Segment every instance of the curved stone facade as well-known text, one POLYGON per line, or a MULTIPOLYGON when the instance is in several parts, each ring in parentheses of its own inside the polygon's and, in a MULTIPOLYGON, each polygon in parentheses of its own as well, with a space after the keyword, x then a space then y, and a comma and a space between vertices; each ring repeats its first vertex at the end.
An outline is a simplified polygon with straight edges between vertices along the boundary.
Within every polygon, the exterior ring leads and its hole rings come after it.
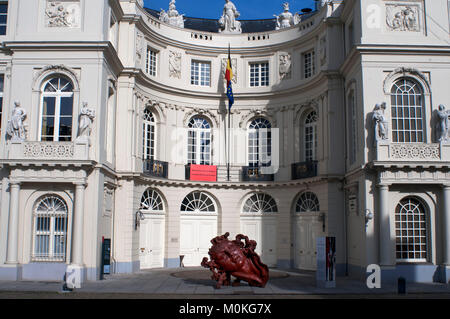
POLYGON ((128 273, 148 268, 196 266, 206 253, 211 238, 229 231, 232 237, 241 232, 258 241, 257 251, 270 267, 316 270, 316 237, 336 236, 338 274, 364 278, 367 264, 381 264, 384 280, 393 280, 400 274, 414 281, 448 281, 450 257, 450 206, 449 178, 450 146, 442 136, 445 122, 436 123, 436 112, 450 97, 445 85, 450 67, 448 37, 441 27, 449 22, 440 9, 446 0, 407 1, 396 7, 382 0, 325 2, 313 12, 297 15, 276 28, 276 19, 240 22, 243 33, 218 32, 219 21, 185 18, 182 26, 171 1, 174 23, 136 1, 81 0, 64 3, 61 17, 52 11, 59 1, 43 0, 26 8, 20 2, 9 2, 7 32, 1 36, 0 74, 3 78, 1 136, 6 137, 15 100, 20 102, 27 115, 24 119, 25 142, 2 138, 0 145, 0 279, 60 280, 67 270, 80 270, 80 280, 97 280, 106 268, 115 273, 128 273), (38 202, 47 195, 68 207, 58 216, 57 209, 37 210, 38 202), (225 74, 228 56, 233 72, 231 84, 235 101, 229 112, 225 74), (400 220, 408 212, 427 219, 420 222, 424 235, 407 234, 414 229, 414 221, 400 220), (110 268, 101 263, 102 247, 110 240, 110 268), (87 109, 92 113, 87 122, 81 122, 87 109), (407 208, 405 203, 416 203, 416 208, 407 208), (430 17, 422 15, 424 7, 430 17))

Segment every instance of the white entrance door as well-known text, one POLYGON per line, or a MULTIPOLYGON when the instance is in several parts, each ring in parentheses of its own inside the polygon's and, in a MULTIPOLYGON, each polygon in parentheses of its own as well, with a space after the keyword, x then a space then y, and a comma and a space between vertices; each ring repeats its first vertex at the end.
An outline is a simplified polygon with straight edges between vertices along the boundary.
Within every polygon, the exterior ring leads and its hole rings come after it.
POLYGON ((180 226, 180 255, 184 255, 183 263, 185 267, 194 266, 200 266, 201 262, 204 257, 209 257, 208 252, 211 245, 210 240, 217 236, 217 215, 213 215, 203 216, 205 215, 195 216, 190 214, 188 215, 181 215, 180 226))
POLYGON ((164 245, 165 223, 165 216, 158 214, 144 214, 145 219, 140 222, 140 261, 141 269, 156 268, 163 267, 164 253, 164 245))
POLYGON ((245 235, 250 239, 256 241, 257 243, 256 251, 260 256, 263 263, 270 267, 276 266, 277 262, 277 251, 276 246, 277 242, 277 221, 276 217, 260 216, 241 216, 241 233, 245 235))
POLYGON ((316 238, 324 235, 322 228, 322 223, 319 219, 319 215, 315 214, 301 213, 294 218, 295 222, 294 223, 295 240, 294 247, 294 260, 296 268, 307 270, 316 270, 316 259, 317 253, 316 242, 316 238))

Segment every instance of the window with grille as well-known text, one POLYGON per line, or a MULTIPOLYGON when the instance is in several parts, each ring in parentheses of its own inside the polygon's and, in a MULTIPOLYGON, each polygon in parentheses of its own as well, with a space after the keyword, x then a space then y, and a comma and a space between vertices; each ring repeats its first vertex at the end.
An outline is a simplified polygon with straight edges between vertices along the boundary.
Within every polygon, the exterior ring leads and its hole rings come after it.
POLYGON ((300 196, 297 201, 296 206, 296 212, 316 212, 320 211, 319 202, 317 197, 314 193, 310 192, 305 192, 300 195, 300 196))
POLYGON ((7 20, 8 6, 8 2, 0 2, 0 35, 6 35, 7 27, 7 20))
POLYGON ((306 116, 304 124, 304 155, 305 161, 312 161, 316 160, 317 150, 317 125, 318 117, 316 111, 312 111, 306 116))
POLYGON ((409 197, 402 200, 397 206, 395 212, 396 245, 396 255, 397 261, 403 262, 408 262, 427 261, 427 218, 424 205, 418 199, 409 197))
POLYGON ((188 164, 211 165, 211 127, 209 123, 206 119, 199 117, 195 117, 190 120, 188 127, 188 164))
POLYGON ((66 259, 68 209, 65 201, 58 196, 53 195, 49 195, 42 198, 36 203, 33 215, 33 242, 32 261, 43 261, 64 262, 66 259))
POLYGON ((412 79, 406 78, 402 78, 393 85, 391 92, 391 107, 392 129, 392 136, 393 142, 406 143, 420 143, 425 141, 424 134, 424 109, 422 89, 420 85, 412 79))
POLYGON ((270 166, 271 164, 271 123, 267 119, 263 118, 256 118, 250 123, 248 131, 248 158, 249 166, 253 167, 270 166))
POLYGON ((153 50, 151 48, 147 48, 146 68, 146 72, 151 76, 156 76, 157 60, 157 53, 153 50))
POLYGON ((267 62, 264 62, 260 63, 251 63, 249 64, 250 72, 250 87, 270 86, 269 85, 269 63, 267 62))
POLYGON ((0 74, 0 130, 1 128, 2 117, 3 109, 3 100, 4 82, 4 75, 2 74, 0 74))
POLYGON ((256 213, 260 214, 267 213, 276 213, 278 212, 276 203, 274 199, 269 195, 261 193, 257 193, 249 197, 244 204, 242 212, 245 213, 256 213))
POLYGON ((313 50, 303 54, 303 61, 304 77, 305 79, 310 77, 314 75, 315 73, 315 51, 313 50))
POLYGON ((191 84, 193 85, 204 86, 210 86, 211 65, 210 62, 192 61, 191 62, 191 84))
POLYGON ((71 141, 72 137, 73 104, 74 95, 72 83, 67 79, 63 77, 54 77, 46 82, 43 87, 41 103, 41 122, 39 134, 40 141, 71 141))
POLYGON ((160 212, 164 211, 164 208, 162 199, 158 192, 155 191, 155 190, 149 189, 142 194, 141 200, 140 209, 144 211, 156 212, 160 212))
POLYGON ((151 160, 155 159, 155 134, 156 128, 155 118, 153 114, 150 110, 146 109, 144 112, 143 123, 143 153, 144 159, 151 160))
POLYGON ((181 206, 181 212, 205 212, 212 213, 216 212, 216 208, 214 202, 210 196, 203 192, 195 191, 186 196, 183 200, 181 206))

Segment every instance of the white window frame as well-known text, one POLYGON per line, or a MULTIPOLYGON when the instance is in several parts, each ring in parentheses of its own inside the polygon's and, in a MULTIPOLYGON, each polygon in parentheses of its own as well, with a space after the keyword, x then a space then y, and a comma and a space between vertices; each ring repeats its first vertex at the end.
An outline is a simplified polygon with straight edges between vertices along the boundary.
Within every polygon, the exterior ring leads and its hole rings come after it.
POLYGON ((269 120, 263 117, 258 117, 253 119, 249 123, 248 127, 247 140, 247 148, 248 152, 247 161, 249 167, 256 167, 271 166, 271 157, 272 153, 271 146, 272 139, 271 132, 271 124, 269 120), (251 127, 254 126, 256 121, 260 121, 263 125, 262 120, 266 127, 256 128, 251 127), (264 159, 268 159, 268 161, 263 162, 264 159))
POLYGON ((427 262, 429 258, 430 247, 429 242, 429 231, 428 227, 429 221, 426 207, 421 200, 411 196, 403 199, 397 204, 395 212, 395 229, 396 247, 395 249, 397 262, 427 262), (417 222, 415 213, 413 213, 416 209, 411 209, 411 205, 407 209, 406 205, 401 202, 409 201, 409 205, 412 201, 418 205, 414 208, 420 207, 421 211, 417 222), (399 245, 401 247, 403 243, 404 238, 409 246, 411 240, 412 242, 413 249, 402 250, 398 250, 399 245), (417 258, 410 258, 409 253, 417 254, 425 254, 425 258, 421 257, 417 258), (407 258, 399 257, 397 255, 403 253, 409 254, 407 258), (413 217, 410 222, 413 226, 411 230, 408 224, 409 216, 413 217), (407 211, 404 220, 402 217, 405 213, 401 214, 404 207, 407 211), (417 230, 420 234, 422 231, 426 233, 417 237, 417 230), (421 246, 419 250, 416 250, 416 245, 421 246), (419 229, 416 228, 416 224, 419 224, 419 229), (421 242, 423 238, 425 242, 421 242), (425 246, 425 250, 421 249, 425 246), (400 243, 398 242, 400 238, 400 243))
POLYGON ((188 164, 205 165, 212 165, 212 133, 211 124, 205 119, 201 117, 195 116, 190 121, 188 127, 188 164), (192 127, 191 125, 196 123, 192 121, 202 121, 202 127, 192 127), (205 151, 202 146, 206 147, 209 146, 209 150, 205 151), (195 151, 191 152, 192 147, 195 151), (191 156, 192 153, 195 156, 191 156), (204 159, 206 158, 210 160, 204 159))
POLYGON ((249 62, 249 86, 252 87, 268 87, 270 84, 270 74, 269 61, 261 61, 257 62, 249 62), (264 74, 263 76, 263 72, 265 72, 264 74))
POLYGON ((157 74, 157 68, 158 52, 150 47, 147 47, 146 62, 146 73, 151 76, 156 76, 157 74))
POLYGON ((7 26, 8 22, 8 9, 9 9, 8 5, 8 1, 0 1, 0 5, 5 4, 7 9, 6 13, 0 13, 0 16, 6 16, 6 22, 2 23, 0 23, 0 27, 3 26, 5 27, 5 32, 4 34, 0 33, 0 36, 4 36, 7 35, 8 30, 7 26))
MULTIPOLYGON (((66 203, 60 196, 49 194, 39 198, 33 210, 33 225, 32 254, 31 259, 34 261, 57 262, 65 262, 67 257, 68 245, 68 237, 69 211, 66 203), (51 208, 55 208, 54 206, 48 209, 47 213, 38 211, 40 204, 47 200, 58 200, 65 210, 59 211, 51 208), (48 236, 48 250, 46 255, 37 253, 36 246, 38 243, 37 236, 48 236), (55 242, 57 236, 62 236, 64 239, 64 249, 63 253, 56 257, 54 246, 55 242), (39 220, 39 218, 49 218, 49 224, 45 222, 45 225, 48 225, 48 231, 37 229, 39 220), (64 231, 55 231, 55 223, 57 218, 62 218, 64 222, 64 231)), ((43 226, 44 220, 40 220, 39 225, 43 226)))
POLYGON ((180 207, 180 212, 183 214, 197 214, 201 213, 216 214, 217 210, 216 204, 214 199, 206 193, 201 191, 195 191, 188 194, 183 200, 180 207))
POLYGON ((69 78, 59 75, 55 75, 44 82, 41 90, 40 109, 39 123, 38 138, 39 141, 42 141, 42 133, 43 115, 44 97, 55 97, 55 105, 54 124, 53 141, 55 142, 59 141, 59 133, 61 114, 61 98, 66 97, 72 97, 72 112, 71 140, 73 139, 74 133, 74 126, 73 124, 74 118, 73 114, 74 110, 74 87, 73 83, 69 78), (63 92, 59 90, 55 92, 44 92, 45 88, 49 82, 56 78, 63 78, 69 82, 72 86, 72 92, 63 92))
POLYGON ((154 160, 156 151, 156 121, 154 113, 149 109, 144 110, 143 123, 143 160, 154 160), (153 141, 153 146, 151 145, 153 141))
POLYGON ((203 87, 210 87, 211 85, 211 62, 209 61, 191 60, 191 85, 203 87))
POLYGON ((315 59, 316 61, 315 55, 315 51, 313 48, 312 50, 304 52, 302 55, 303 69, 303 79, 307 79, 311 77, 315 74, 315 59))
POLYGON ((318 138, 317 130, 318 120, 318 116, 316 111, 312 110, 306 115, 303 128, 304 132, 304 137, 303 141, 304 149, 304 158, 305 162, 317 160, 318 138), (307 123, 312 116, 315 116, 315 121, 307 123), (311 152, 311 154, 308 153, 311 152))
POLYGON ((408 77, 401 77, 394 82, 392 86, 390 95, 391 97, 391 113, 392 135, 392 143, 426 143, 426 120, 424 92, 423 87, 414 78, 408 77), (412 94, 398 94, 398 91, 403 84, 406 84, 406 80, 415 85, 409 88, 409 92, 416 87, 418 89, 412 94), (410 101, 412 96, 415 103, 419 99, 421 100, 421 104, 414 103, 414 105, 405 104, 405 100, 410 101), (411 116, 407 117, 403 112, 406 107, 409 115, 415 113, 416 117, 411 116), (416 115, 420 109, 420 117, 416 115), (397 88, 397 93, 393 93, 395 88, 397 88), (400 104, 396 103, 401 100, 400 104), (398 85, 402 81, 402 85, 398 85), (419 125, 421 129, 417 129, 419 125), (403 138, 401 138, 401 134, 403 134, 403 138), (415 134, 415 139, 413 138, 415 134))
POLYGON ((242 214, 274 214, 278 213, 278 208, 275 199, 271 196, 267 194, 263 193, 254 193, 247 198, 242 208, 242 214))
POLYGON ((303 192, 299 197, 296 203, 296 212, 298 213, 311 212, 319 212, 320 210, 320 204, 318 199, 315 193, 307 191, 308 192, 303 192))

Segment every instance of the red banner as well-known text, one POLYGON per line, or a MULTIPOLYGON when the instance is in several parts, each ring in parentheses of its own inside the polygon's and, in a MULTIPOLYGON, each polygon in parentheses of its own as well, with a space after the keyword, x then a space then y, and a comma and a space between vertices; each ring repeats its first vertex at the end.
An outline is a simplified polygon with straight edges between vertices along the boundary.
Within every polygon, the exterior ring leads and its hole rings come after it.
POLYGON ((190 167, 190 180, 193 181, 204 181, 213 182, 217 181, 217 166, 209 165, 199 165, 191 164, 190 167))

